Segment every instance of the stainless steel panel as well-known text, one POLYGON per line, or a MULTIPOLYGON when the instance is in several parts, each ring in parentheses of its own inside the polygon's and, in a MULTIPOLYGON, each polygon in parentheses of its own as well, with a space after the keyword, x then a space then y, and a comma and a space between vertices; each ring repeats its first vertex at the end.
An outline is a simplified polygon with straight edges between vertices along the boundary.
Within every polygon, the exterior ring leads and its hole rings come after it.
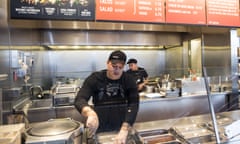
POLYGON ((67 31, 51 30, 47 30, 45 31, 41 31, 43 34, 43 40, 41 44, 44 45, 135 45, 133 46, 142 45, 154 45, 152 46, 161 45, 180 45, 181 43, 181 34, 179 33, 168 33, 146 32, 132 32, 126 31, 122 32, 108 31, 73 31, 71 30, 67 31))
POLYGON ((5 0, 0 0, 0 29, 3 29, 7 27, 7 1, 5 0))
POLYGON ((0 88, 0 125, 4 124, 3 123, 3 116, 2 112, 3 108, 2 101, 2 88, 0 88))
POLYGON ((92 22, 72 21, 67 21, 61 20, 63 21, 45 20, 11 20, 13 19, 9 20, 9 23, 12 28, 25 28, 36 29, 40 28, 47 29, 55 29, 76 30, 80 30, 78 29, 85 30, 108 30, 113 31, 111 30, 118 31, 145 31, 145 32, 149 31, 170 32, 175 32, 206 33, 224 33, 229 32, 230 28, 222 27, 206 27, 196 26, 190 25, 192 26, 184 25, 176 25, 156 24, 150 24, 130 23, 124 23, 96 22, 92 22))
MULTIPOLYGON (((57 51, 49 52, 50 55, 49 60, 52 69, 55 74, 55 76, 78 77, 83 80, 84 79, 92 72, 98 70, 105 69, 106 67, 106 63, 109 55, 112 50, 99 50, 89 51, 82 50, 78 51, 57 51)), ((150 76, 152 76, 159 75, 164 69, 164 53, 163 51, 151 50, 152 51, 144 50, 140 50, 136 51, 132 50, 124 50, 124 52, 126 52, 128 58, 132 58, 133 57, 137 59, 138 59, 139 63, 140 66, 146 68, 146 69, 150 76)), ((128 66, 126 65, 124 70, 128 69, 128 66)))
POLYGON ((239 39, 239 35, 238 35, 236 30, 231 30, 231 34, 230 38, 231 42, 231 56, 230 54, 231 60, 231 64, 229 64, 230 68, 231 68, 232 84, 232 96, 231 94, 229 101, 230 99, 230 104, 232 107, 232 109, 238 109, 239 107, 238 100, 239 102, 239 82, 238 84, 239 78, 238 69, 239 57, 237 57, 237 48, 239 47, 240 43, 239 39))
POLYGON ((166 57, 165 58, 165 74, 169 74, 175 78, 179 78, 183 77, 186 73, 185 72, 187 71, 188 67, 184 67, 184 58, 188 57, 187 56, 187 53, 183 53, 184 49, 186 49, 186 47, 182 47, 179 46, 167 49, 166 49, 165 53, 166 57))
MULTIPOLYGON (((98 70, 105 69, 106 67, 106 62, 111 51, 113 50, 79 50, 71 51, 73 50, 65 51, 33 51, 29 52, 16 50, 19 52, 31 54, 28 57, 30 56, 34 58, 34 63, 29 67, 28 71, 31 74, 30 79, 28 82, 34 84, 42 86, 44 90, 50 89, 53 84, 55 77, 59 76, 80 78, 81 83, 91 72, 98 70)), ((124 50, 129 58, 134 58, 138 59, 140 67, 145 67, 150 76, 157 76, 164 71, 165 61, 164 51, 154 50, 124 50)), ((2 85, 9 86, 9 82, 17 86, 21 86, 24 82, 21 78, 18 78, 17 81, 13 81, 13 72, 17 69, 15 69, 10 65, 11 63, 16 64, 18 63, 18 57, 11 57, 11 51, 5 50, 6 51, 1 51, 0 66, 4 69, 0 69, 1 73, 6 73, 10 76, 10 80, 0 84, 2 85)), ((126 65, 125 70, 129 67, 126 65)))
MULTIPOLYGON (((160 120, 174 118, 179 118, 193 115, 210 113, 209 106, 205 106, 208 104, 208 100, 206 95, 193 95, 191 96, 172 98, 158 98, 154 99, 142 100, 140 105, 139 107, 139 111, 136 120, 138 122, 142 122, 160 120)), ((222 93, 223 94, 218 93, 220 94, 214 94, 212 95, 212 99, 215 111, 215 112, 219 112, 226 111, 227 107, 226 102, 226 94, 222 93)), ((166 123, 166 125, 170 124, 171 125, 170 123, 166 123)))
POLYGON ((211 47, 211 46, 216 47, 229 46, 230 44, 230 31, 228 32, 220 35, 218 34, 204 34, 204 46, 211 47))

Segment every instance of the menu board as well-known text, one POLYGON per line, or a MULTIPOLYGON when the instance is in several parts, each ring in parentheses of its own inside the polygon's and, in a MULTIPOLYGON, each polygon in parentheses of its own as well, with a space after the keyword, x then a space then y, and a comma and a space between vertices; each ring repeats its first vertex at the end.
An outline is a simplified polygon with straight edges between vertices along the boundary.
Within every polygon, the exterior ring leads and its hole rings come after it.
POLYGON ((29 19, 64 20, 69 20, 112 21, 132 22, 153 23, 163 23, 186 24, 208 25, 223 26, 229 26, 240 27, 239 0, 10 0, 10 17, 13 19, 29 19))
POLYGON ((206 24, 205 11, 205 0, 166 0, 166 23, 176 23, 193 24, 206 24))
POLYGON ((11 14, 11 18, 24 19, 59 19, 64 20, 62 19, 79 20, 94 20, 95 18, 95 0, 11 0, 10 3, 11 14))
POLYGON ((145 22, 150 22, 154 23, 165 22, 164 11, 164 0, 96 0, 96 20, 115 21, 124 21, 145 22))
POLYGON ((207 5, 207 24, 210 25, 215 25, 232 26, 240 26, 239 9, 239 0, 208 0, 206 1, 207 5))

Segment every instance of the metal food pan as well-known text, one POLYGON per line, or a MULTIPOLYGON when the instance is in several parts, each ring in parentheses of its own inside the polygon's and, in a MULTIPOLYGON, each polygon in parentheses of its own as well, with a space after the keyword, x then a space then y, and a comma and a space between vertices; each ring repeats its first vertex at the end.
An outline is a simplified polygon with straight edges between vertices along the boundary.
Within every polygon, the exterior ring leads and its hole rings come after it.
POLYGON ((145 144, 180 144, 180 141, 177 140, 175 136, 170 133, 169 132, 168 130, 164 129, 158 129, 156 130, 151 130, 139 132, 139 135, 142 140, 144 143, 145 144))
POLYGON ((139 134, 141 137, 145 137, 157 135, 168 134, 169 133, 168 130, 164 129, 158 129, 156 130, 151 130, 139 132, 139 134))
POLYGON ((182 133, 185 132, 193 131, 202 129, 202 127, 198 124, 189 124, 185 125, 182 125, 176 126, 173 128, 182 133))
POLYGON ((175 141, 176 139, 173 135, 169 134, 164 134, 160 135, 157 135, 145 137, 142 137, 144 142, 144 144, 159 144, 162 143, 160 144, 165 143, 172 141, 175 141))
MULTIPOLYGON (((114 132, 105 132, 97 134, 96 139, 97 144, 114 144, 115 142, 115 137, 117 136, 118 132, 116 131, 114 132)), ((126 142, 126 144, 143 144, 143 142, 140 138, 136 131, 132 129, 130 130, 129 131, 128 136, 126 142)))
POLYGON ((216 138, 212 135, 206 135, 204 136, 194 137, 187 139, 186 140, 191 144, 201 143, 205 143, 216 142, 215 139, 216 138))
POLYGON ((173 140, 175 141, 170 141, 162 143, 160 144, 181 144, 183 143, 177 140, 173 140))
POLYGON ((176 128, 172 128, 171 130, 171 134, 172 132, 176 137, 177 138, 182 141, 184 141, 184 142, 189 144, 204 143, 204 144, 207 143, 214 141, 215 138, 213 132, 211 130, 204 128, 192 129, 194 130, 189 129, 188 131, 180 131, 180 130, 176 128))
POLYGON ((97 140, 98 144, 113 144, 114 142, 114 138, 116 137, 117 133, 118 132, 103 132, 105 133, 101 133, 97 135, 97 140))
MULTIPOLYGON (((217 119, 216 123, 217 123, 218 126, 225 126, 230 124, 234 122, 233 121, 231 118, 225 117, 223 118, 217 119)), ((212 122, 207 122, 209 123, 205 123, 206 126, 213 127, 212 124, 212 122)))

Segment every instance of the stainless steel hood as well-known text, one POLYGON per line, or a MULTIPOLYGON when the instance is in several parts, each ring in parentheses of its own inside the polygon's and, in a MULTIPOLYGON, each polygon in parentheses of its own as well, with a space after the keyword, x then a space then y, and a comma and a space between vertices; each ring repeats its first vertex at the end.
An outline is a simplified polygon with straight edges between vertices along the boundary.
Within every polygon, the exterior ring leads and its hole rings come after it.
POLYGON ((207 26, 189 25, 185 25, 163 24, 150 24, 132 23, 128 23, 106 22, 97 22, 85 21, 87 22, 79 21, 68 21, 60 20, 62 21, 46 20, 16 20, 10 19, 9 22, 9 26, 12 28, 17 28, 38 29, 54 29, 75 30, 95 30, 122 31, 140 31, 145 32, 143 31, 162 32, 177 32, 198 33, 224 33, 228 32, 232 28, 226 27, 211 27, 207 26))

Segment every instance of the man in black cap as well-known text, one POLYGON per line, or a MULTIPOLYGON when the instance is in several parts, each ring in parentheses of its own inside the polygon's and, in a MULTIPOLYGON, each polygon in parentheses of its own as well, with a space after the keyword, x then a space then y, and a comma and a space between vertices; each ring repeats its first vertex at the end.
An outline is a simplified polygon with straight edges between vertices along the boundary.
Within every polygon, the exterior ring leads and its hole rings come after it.
POLYGON ((144 68, 138 66, 137 61, 136 59, 132 58, 128 60, 127 64, 129 65, 129 69, 127 70, 127 74, 128 73, 134 76, 136 83, 138 87, 138 91, 142 91, 144 88, 144 87, 147 83, 148 78, 148 74, 144 68))
POLYGON ((122 51, 116 50, 111 53, 107 61, 107 68, 108 69, 92 73, 84 82, 75 100, 75 106, 80 113, 87 118, 85 123, 89 130, 91 136, 96 132, 98 133, 100 132, 115 131, 119 131, 115 139, 115 144, 125 144, 127 139, 128 131, 135 121, 137 115, 139 104, 139 98, 138 93, 137 86, 132 76, 124 72, 124 67, 126 60, 126 55, 122 51), (91 106, 87 103, 91 96, 94 106, 91 106))

